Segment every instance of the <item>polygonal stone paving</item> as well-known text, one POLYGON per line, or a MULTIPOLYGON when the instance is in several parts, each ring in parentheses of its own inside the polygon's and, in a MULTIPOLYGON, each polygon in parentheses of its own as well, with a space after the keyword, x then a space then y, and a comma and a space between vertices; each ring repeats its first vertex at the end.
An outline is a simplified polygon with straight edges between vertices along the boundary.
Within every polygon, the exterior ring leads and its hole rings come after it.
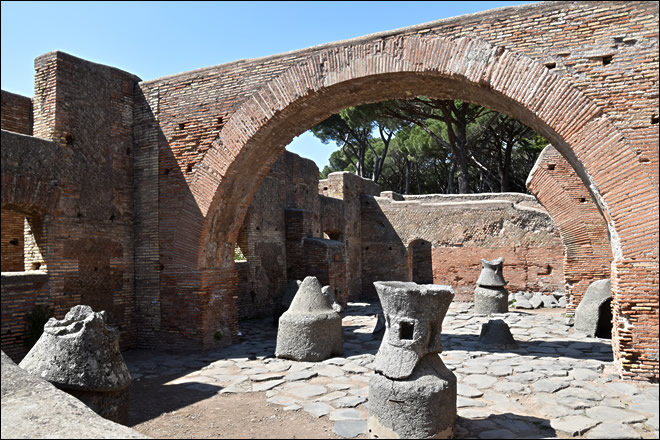
MULTIPOLYGON (((614 367, 609 340, 580 335, 567 326, 560 310, 527 312, 516 310, 496 316, 507 323, 520 348, 513 350, 486 349, 477 343, 481 325, 494 317, 472 314, 472 304, 455 302, 450 307, 443 324, 443 362, 457 375, 457 399, 458 415, 454 438, 658 438, 658 385, 620 381, 614 367)), ((368 382, 373 370, 372 362, 381 340, 371 335, 379 308, 378 304, 350 303, 342 316, 345 355, 318 362, 299 362, 274 358, 276 332, 268 319, 241 322, 241 331, 246 335, 240 343, 211 353, 181 356, 153 353, 150 361, 131 362, 130 351, 124 356, 134 380, 182 371, 181 376, 169 383, 223 393, 263 392, 267 402, 289 411, 302 411, 310 417, 310 423, 322 418, 334 421, 334 435, 345 438, 367 438, 368 382)))

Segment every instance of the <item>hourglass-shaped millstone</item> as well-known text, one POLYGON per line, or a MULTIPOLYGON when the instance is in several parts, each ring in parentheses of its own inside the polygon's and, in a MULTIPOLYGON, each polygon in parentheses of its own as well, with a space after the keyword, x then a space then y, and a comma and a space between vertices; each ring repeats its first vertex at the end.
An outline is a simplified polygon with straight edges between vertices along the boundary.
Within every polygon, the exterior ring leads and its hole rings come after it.
POLYGON ((481 259, 482 266, 482 270, 476 284, 485 287, 503 287, 508 283, 504 280, 502 271, 503 267, 504 257, 493 260, 481 259))
POLYGON ((474 296, 474 311, 478 314, 505 313, 508 312, 508 292, 504 287, 507 283, 504 279, 502 274, 503 258, 492 260, 482 259, 482 270, 477 281, 477 285, 474 296))
POLYGON ((453 435, 456 416, 456 377, 444 364, 438 354, 442 351, 441 338, 442 322, 455 295, 451 286, 421 285, 411 282, 374 282, 385 316, 385 332, 378 352, 374 361, 374 370, 369 383, 369 413, 368 424, 370 435, 375 438, 449 438, 453 435))

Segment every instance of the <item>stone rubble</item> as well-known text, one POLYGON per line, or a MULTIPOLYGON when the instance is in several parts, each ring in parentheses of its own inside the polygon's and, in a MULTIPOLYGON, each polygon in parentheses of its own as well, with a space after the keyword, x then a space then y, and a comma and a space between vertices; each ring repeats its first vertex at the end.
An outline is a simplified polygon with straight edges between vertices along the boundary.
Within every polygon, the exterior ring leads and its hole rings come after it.
MULTIPOLYGON (((589 337, 564 324, 565 319, 559 310, 513 311, 492 316, 475 315, 472 303, 453 302, 450 306, 442 327, 443 363, 458 376, 458 415, 455 438, 658 438, 658 384, 620 380, 613 362, 610 340, 589 337), (482 324, 493 318, 505 320, 519 346, 508 350, 480 346, 478 338, 482 324)), ((287 410, 308 412, 310 424, 323 418, 334 421, 334 434, 344 438, 367 438, 368 381, 373 371, 373 360, 381 341, 370 337, 381 309, 379 304, 350 303, 342 314, 344 355, 319 362, 300 362, 274 358, 276 331, 265 318, 241 322, 242 337, 238 344, 213 352, 202 352, 195 355, 175 355, 149 351, 150 360, 133 361, 133 351, 138 359, 139 350, 124 352, 124 357, 134 380, 177 374, 181 375, 166 384, 212 385, 219 393, 236 386, 239 393, 255 392, 254 387, 266 382, 253 382, 244 372, 259 367, 282 374, 281 382, 265 392, 264 399, 287 410), (342 373, 335 376, 318 374, 318 369, 332 365, 338 366, 342 373), (347 365, 362 366, 366 371, 354 371, 340 368, 347 365), (336 398, 338 391, 346 394, 336 398)))

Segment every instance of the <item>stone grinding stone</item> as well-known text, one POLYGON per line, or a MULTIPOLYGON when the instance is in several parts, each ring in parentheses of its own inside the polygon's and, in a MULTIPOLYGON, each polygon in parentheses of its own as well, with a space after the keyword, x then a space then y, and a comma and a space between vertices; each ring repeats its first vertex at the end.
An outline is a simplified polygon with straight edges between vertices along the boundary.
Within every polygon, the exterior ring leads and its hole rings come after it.
POLYGON ((431 353, 421 359, 409 377, 403 380, 392 380, 379 373, 375 373, 371 376, 369 384, 369 412, 368 425, 370 434, 383 438, 452 438, 457 414, 457 378, 444 364, 437 353, 431 353))
POLYGON ((316 362, 335 356, 342 356, 343 350, 341 316, 333 310, 328 296, 322 293, 321 285, 315 277, 306 277, 300 286, 288 310, 280 317, 279 322, 275 355, 280 358, 291 359, 298 361, 316 362))

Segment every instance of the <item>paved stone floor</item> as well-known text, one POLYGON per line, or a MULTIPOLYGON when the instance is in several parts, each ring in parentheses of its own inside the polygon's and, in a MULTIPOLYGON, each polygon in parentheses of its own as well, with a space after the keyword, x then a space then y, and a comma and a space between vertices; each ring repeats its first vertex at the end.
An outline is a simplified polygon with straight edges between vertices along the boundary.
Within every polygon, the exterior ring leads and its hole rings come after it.
MULTIPOLYGON (((488 316, 474 314, 472 303, 452 303, 443 324, 443 361, 456 374, 458 382, 456 438, 658 438, 658 385, 620 380, 614 368, 610 340, 586 337, 574 331, 558 309, 518 311, 488 316), (482 324, 491 319, 504 319, 520 347, 513 350, 502 350, 481 346, 478 340, 482 324)), ((125 357, 134 380, 181 372, 182 376, 168 383, 187 384, 195 389, 222 386, 220 393, 264 392, 268 402, 292 411, 304 411, 310 414, 310 419, 326 417, 335 422, 334 432, 344 438, 367 437, 368 383, 374 357, 381 340, 371 335, 380 308, 379 304, 351 303, 343 313, 344 356, 313 363, 278 359, 274 357, 276 334, 270 319, 242 321, 240 342, 224 349, 192 355, 154 355, 148 360, 132 361, 129 351, 125 357)))

